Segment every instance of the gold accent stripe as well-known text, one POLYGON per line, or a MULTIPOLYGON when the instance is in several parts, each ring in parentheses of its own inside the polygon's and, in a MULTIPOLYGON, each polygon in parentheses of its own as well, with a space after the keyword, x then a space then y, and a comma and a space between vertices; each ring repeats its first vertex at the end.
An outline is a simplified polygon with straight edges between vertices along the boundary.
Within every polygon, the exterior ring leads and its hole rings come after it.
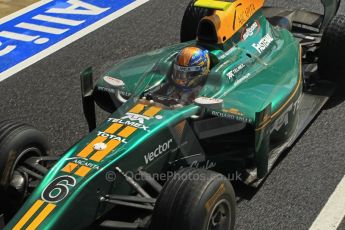
POLYGON ((81 177, 83 177, 87 175, 91 170, 92 169, 86 166, 81 166, 75 173, 75 175, 77 175, 81 177))
POLYGON ((145 105, 143 104, 139 104, 135 105, 129 112, 132 113, 134 113, 138 114, 144 110, 145 105))
POLYGON ((96 138, 83 149, 77 156, 80 157, 87 157, 92 153, 94 149, 93 146, 97 143, 103 143, 107 138, 108 137, 104 137, 100 136, 96 138))
POLYGON ((101 160, 109 154, 112 150, 118 146, 121 142, 117 140, 110 140, 107 144, 107 148, 101 151, 97 151, 90 159, 97 162, 101 161, 101 160))
POLYGON ((113 134, 123 126, 124 125, 117 123, 115 123, 113 124, 105 130, 106 133, 113 134))
POLYGON ((147 111, 145 111, 143 115, 148 117, 152 117, 156 115, 161 109, 162 108, 155 106, 150 107, 147 111))
POLYGON ((129 126, 126 126, 122 131, 118 133, 118 136, 125 138, 129 137, 129 136, 137 130, 137 128, 129 126))
POLYGON ((78 165, 78 164, 70 162, 70 163, 67 164, 61 171, 68 173, 71 173, 78 165))
POLYGON ((20 230, 27 222, 37 211, 43 204, 45 202, 41 200, 37 200, 25 214, 15 226, 13 229, 14 230, 20 230))
POLYGON ((54 204, 49 203, 39 214, 33 221, 26 229, 27 230, 33 230, 37 229, 37 228, 46 218, 54 209, 57 206, 54 204))

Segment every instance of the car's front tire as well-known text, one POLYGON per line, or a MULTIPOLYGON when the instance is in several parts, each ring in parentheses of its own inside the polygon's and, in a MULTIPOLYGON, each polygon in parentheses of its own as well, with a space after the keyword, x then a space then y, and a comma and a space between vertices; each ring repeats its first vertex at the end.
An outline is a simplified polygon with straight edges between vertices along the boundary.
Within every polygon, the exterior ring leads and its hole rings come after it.
POLYGON ((28 178, 18 169, 28 157, 43 156, 47 154, 49 146, 46 136, 38 130, 27 124, 10 120, 6 120, 1 122, 0 123, 0 205, 0 214, 5 212, 5 217, 8 218, 12 215, 23 201, 27 194, 27 184, 29 183, 28 178))
POLYGON ((152 229, 155 230, 161 229, 168 230, 225 230, 234 229, 236 204, 234 191, 230 182, 221 174, 212 171, 201 169, 190 168, 178 171, 174 177, 167 181, 157 201, 152 219, 152 229))
POLYGON ((319 51, 318 69, 322 79, 340 82, 345 82, 345 66, 344 62, 345 58, 345 15, 336 15, 324 30, 319 51))

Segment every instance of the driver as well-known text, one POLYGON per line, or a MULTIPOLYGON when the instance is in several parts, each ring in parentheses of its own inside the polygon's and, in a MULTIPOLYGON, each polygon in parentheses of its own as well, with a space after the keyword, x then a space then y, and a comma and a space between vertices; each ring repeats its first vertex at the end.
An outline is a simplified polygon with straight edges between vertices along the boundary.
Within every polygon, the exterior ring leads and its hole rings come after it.
POLYGON ((206 50, 198 47, 191 46, 182 49, 177 55, 173 63, 173 68, 169 85, 169 83, 159 89, 155 94, 162 97, 155 98, 165 103, 162 104, 169 104, 173 107, 177 107, 185 105, 193 102, 198 95, 203 86, 210 71, 210 59, 209 52, 206 50))
POLYGON ((196 87, 203 85, 210 70, 210 59, 208 51, 197 47, 186 47, 180 51, 176 57, 173 68, 172 80, 177 86, 185 91, 189 91, 196 87))
POLYGON ((176 87, 171 88, 169 93, 171 97, 178 99, 179 104, 183 105, 191 103, 198 95, 205 82, 208 75, 210 71, 210 61, 209 52, 203 48, 193 47, 187 47, 181 50, 177 55, 173 64, 173 70, 172 74, 171 79, 175 86, 176 87))

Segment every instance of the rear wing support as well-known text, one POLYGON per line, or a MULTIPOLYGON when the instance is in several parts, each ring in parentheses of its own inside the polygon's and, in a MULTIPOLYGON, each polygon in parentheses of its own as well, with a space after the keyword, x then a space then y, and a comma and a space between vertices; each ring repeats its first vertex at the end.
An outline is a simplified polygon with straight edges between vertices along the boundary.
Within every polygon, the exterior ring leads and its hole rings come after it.
POLYGON ((257 178, 260 179, 266 176, 268 172, 269 150, 270 136, 270 132, 269 125, 271 121, 271 104, 269 104, 263 111, 259 112, 256 113, 255 122, 255 161, 257 168, 257 178))

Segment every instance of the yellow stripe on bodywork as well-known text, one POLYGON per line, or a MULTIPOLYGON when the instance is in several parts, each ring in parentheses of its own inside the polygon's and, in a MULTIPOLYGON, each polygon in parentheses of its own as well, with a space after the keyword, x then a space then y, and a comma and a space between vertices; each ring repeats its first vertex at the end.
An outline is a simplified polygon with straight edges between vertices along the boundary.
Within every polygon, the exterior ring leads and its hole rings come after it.
POLYGON ((13 229, 14 230, 20 230, 27 222, 37 211, 44 203, 45 202, 41 200, 37 200, 25 214, 15 226, 13 229))
POLYGON ((78 164, 70 162, 70 163, 67 164, 61 171, 68 173, 71 173, 78 165, 78 164))
POLYGON ((54 209, 57 206, 54 204, 49 203, 39 214, 33 221, 26 229, 27 230, 33 230, 37 229, 37 228, 46 218, 54 209))
POLYGON ((223 11, 227 9, 231 6, 232 3, 230 2, 221 1, 209 0, 199 0, 195 2, 194 6, 199 7, 212 9, 219 10, 223 10, 223 11))
POLYGON ((91 170, 91 168, 86 166, 81 166, 74 174, 79 176, 82 177, 86 176, 91 170))
POLYGON ((145 105, 143 104, 139 104, 135 105, 129 112, 132 113, 134 113, 138 114, 144 110, 145 105))
POLYGON ((80 157, 87 157, 93 152, 94 148, 93 146, 98 143, 103 143, 107 138, 108 137, 104 137, 100 136, 96 138, 83 149, 77 156, 80 157))
POLYGON ((105 130, 106 133, 113 134, 123 126, 124 125, 117 123, 115 123, 113 124, 105 130))
POLYGON ((122 131, 118 133, 118 136, 125 138, 129 137, 129 136, 137 130, 137 128, 129 126, 126 126, 122 131))
POLYGON ((97 162, 101 161, 104 157, 105 157, 114 149, 118 146, 121 142, 117 140, 110 140, 107 144, 107 148, 101 151, 97 151, 90 159, 97 162))
POLYGON ((162 108, 155 106, 150 107, 147 111, 145 111, 143 115, 148 117, 152 117, 156 115, 161 109, 162 108))

